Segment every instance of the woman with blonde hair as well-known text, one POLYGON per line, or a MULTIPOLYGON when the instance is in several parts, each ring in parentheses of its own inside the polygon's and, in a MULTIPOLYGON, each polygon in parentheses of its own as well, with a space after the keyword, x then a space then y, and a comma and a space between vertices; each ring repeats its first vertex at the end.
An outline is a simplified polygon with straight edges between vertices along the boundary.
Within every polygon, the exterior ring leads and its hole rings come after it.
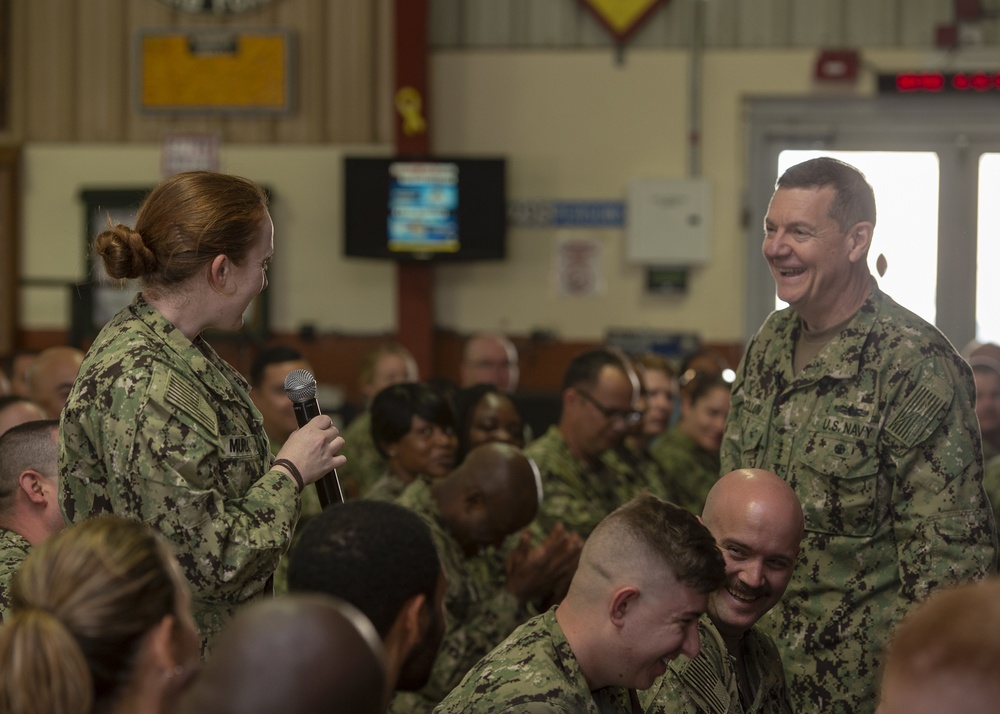
POLYGON ((191 595, 167 543, 145 524, 109 516, 82 522, 56 534, 32 551, 13 581, 11 611, 0 630, 0 712, 12 714, 116 714, 120 712, 168 713, 199 664, 199 638, 191 613, 191 595))
POLYGON ((674 502, 697 514, 701 513, 707 494, 720 475, 720 451, 730 406, 731 382, 724 374, 690 372, 682 373, 680 419, 651 448, 651 455, 660 462, 674 494, 674 502))
POLYGON ((371 402, 376 394, 387 387, 402 383, 418 381, 418 369, 412 354, 402 345, 390 342, 378 345, 363 357, 359 374, 359 387, 365 401, 364 410, 352 418, 342 434, 346 444, 340 453, 347 458, 347 464, 337 471, 346 490, 345 497, 356 498, 365 493, 386 471, 387 461, 376 449, 371 432, 371 402))

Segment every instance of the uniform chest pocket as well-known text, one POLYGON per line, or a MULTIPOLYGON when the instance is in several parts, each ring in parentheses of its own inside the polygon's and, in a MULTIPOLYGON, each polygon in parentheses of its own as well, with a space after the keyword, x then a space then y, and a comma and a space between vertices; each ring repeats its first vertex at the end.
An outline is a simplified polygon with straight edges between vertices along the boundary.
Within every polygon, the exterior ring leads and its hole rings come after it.
POLYGON ((759 462, 760 452, 765 431, 767 427, 765 420, 749 415, 743 415, 740 421, 741 436, 740 441, 740 459, 739 468, 753 468, 761 466, 759 462))
POLYGON ((812 532, 861 537, 872 536, 880 519, 878 462, 873 444, 855 438, 833 435, 825 432, 816 432, 809 435, 798 456, 794 487, 803 507, 807 530, 812 532))

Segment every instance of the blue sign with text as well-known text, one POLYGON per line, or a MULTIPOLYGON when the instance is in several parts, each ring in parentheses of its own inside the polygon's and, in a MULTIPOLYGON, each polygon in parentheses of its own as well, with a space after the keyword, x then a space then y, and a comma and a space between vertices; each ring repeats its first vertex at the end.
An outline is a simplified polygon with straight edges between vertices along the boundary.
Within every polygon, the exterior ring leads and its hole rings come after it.
POLYGON ((625 223, 625 201, 602 200, 577 200, 575 201, 513 201, 508 203, 508 220, 510 226, 525 228, 623 228, 625 223))

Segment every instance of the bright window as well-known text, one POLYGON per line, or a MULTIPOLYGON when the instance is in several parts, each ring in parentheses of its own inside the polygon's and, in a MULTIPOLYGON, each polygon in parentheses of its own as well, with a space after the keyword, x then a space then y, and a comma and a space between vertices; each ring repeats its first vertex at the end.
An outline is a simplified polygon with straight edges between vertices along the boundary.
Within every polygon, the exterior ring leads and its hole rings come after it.
MULTIPOLYGON (((874 190, 877 209, 877 221, 869 256, 869 266, 881 289, 899 303, 934 324, 936 313, 938 199, 939 193, 939 159, 935 152, 899 152, 800 150, 785 150, 779 154, 778 175, 791 166, 802 161, 820 156, 829 156, 849 163, 863 172, 874 190), (887 268, 884 276, 880 277, 875 264, 880 254, 885 256, 887 268)), ((990 155, 998 158, 994 164, 994 196, 1000 188, 1000 155, 990 155)), ((995 205, 993 218, 994 236, 1000 229, 1000 205, 995 205)), ((997 304, 1000 286, 994 283, 993 304, 997 304)), ((1000 337, 1000 314, 995 313, 996 334, 1000 337)), ((1000 249, 1000 241, 993 241, 994 251, 1000 249)), ((776 299, 776 307, 786 307, 785 303, 776 299)), ((992 265, 1000 266, 995 252, 992 265)))
POLYGON ((1000 199, 1000 153, 986 153, 981 155, 979 169, 976 314, 976 339, 981 342, 1000 343, 1000 199))

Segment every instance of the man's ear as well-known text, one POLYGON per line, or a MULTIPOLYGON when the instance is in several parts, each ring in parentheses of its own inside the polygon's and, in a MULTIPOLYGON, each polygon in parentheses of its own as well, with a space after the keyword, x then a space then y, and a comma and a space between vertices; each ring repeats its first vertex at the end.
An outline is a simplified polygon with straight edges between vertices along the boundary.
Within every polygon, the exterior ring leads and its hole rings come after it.
POLYGON ((428 625, 428 617, 426 605, 427 599, 424 594, 418 594, 405 602, 402 609, 403 627, 404 640, 407 651, 418 644, 423 638, 428 625))
POLYGON ((565 411, 566 407, 571 407, 579 401, 579 396, 577 393, 575 388, 567 388, 562 395, 562 407, 565 411))
POLYGON ((870 247, 874 228, 874 225, 870 222, 863 221, 856 224, 852 227, 848 233, 848 256, 851 262, 857 262, 865 260, 870 247))
POLYGON ((47 500, 44 488, 44 476, 35 470, 29 469, 21 473, 18 479, 20 488, 27 496, 31 502, 40 505, 45 505, 47 500))
POLYGON ((625 625, 625 619, 629 610, 635 606, 635 602, 639 594, 638 588, 634 586, 624 586, 615 591, 612 598, 609 609, 609 618, 613 625, 620 628, 625 625))

